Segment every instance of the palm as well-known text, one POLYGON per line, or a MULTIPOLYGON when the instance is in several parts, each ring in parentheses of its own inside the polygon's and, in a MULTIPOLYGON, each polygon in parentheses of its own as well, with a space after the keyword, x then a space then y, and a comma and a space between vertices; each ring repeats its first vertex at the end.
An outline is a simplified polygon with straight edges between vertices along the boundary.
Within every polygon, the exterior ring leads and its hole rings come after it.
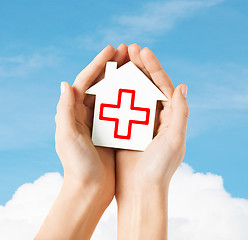
POLYGON ((83 157, 86 153, 88 157, 84 159, 87 161, 82 161, 79 158, 82 169, 85 169, 85 165, 87 165, 87 169, 93 171, 95 175, 99 173, 104 169, 104 171, 107 171, 108 178, 111 178, 112 181, 108 181, 114 183, 114 178, 115 158, 115 154, 114 150, 110 148, 96 147, 93 144, 91 140, 92 124, 93 110, 94 108, 92 99, 94 97, 86 94, 85 99, 83 104, 78 103, 75 107, 75 116, 77 129, 79 134, 78 141, 78 148, 81 152, 83 157))
POLYGON ((73 169, 79 177, 93 174, 96 179, 98 177, 105 180, 104 185, 107 185, 108 190, 113 193, 115 184, 115 149, 100 147, 95 147, 91 141, 92 123, 94 107, 94 97, 90 95, 84 94, 88 87, 89 87, 102 79, 104 75, 104 69, 106 62, 110 60, 118 62, 119 65, 123 64, 125 60, 126 50, 126 45, 120 45, 116 52, 112 46, 108 46, 83 70, 79 74, 75 80, 73 87, 75 98, 75 124, 77 133, 76 146, 74 143, 74 152, 76 160, 73 169))
POLYGON ((155 83, 169 98, 169 102, 158 102, 158 106, 156 112, 154 131, 154 138, 144 152, 127 150, 118 150, 116 154, 116 170, 117 174, 116 185, 117 183, 116 191, 117 195, 129 190, 138 188, 142 182, 151 181, 154 183, 163 179, 166 174, 169 179, 180 163, 184 152, 184 147, 178 148, 175 143, 175 135, 171 129, 173 128, 171 100, 173 96, 174 90, 173 84, 168 76, 164 71, 156 58, 150 50, 145 52, 142 57, 141 54, 140 47, 134 44, 129 47, 129 54, 130 60, 138 66, 146 75, 152 79, 155 83), (171 161, 173 155, 174 162, 171 161))
POLYGON ((73 90, 75 101, 73 114, 71 111, 73 116, 74 134, 66 138, 66 149, 70 149, 67 151, 60 150, 62 152, 71 153, 61 158, 62 162, 69 176, 73 176, 80 180, 84 180, 88 177, 92 179, 93 175, 95 180, 103 181, 104 185, 107 185, 109 191, 113 197, 115 182, 115 154, 114 150, 109 148, 95 147, 91 140, 92 123, 94 98, 91 96, 84 94, 87 88, 102 78, 106 62, 112 59, 117 54, 112 46, 108 46, 85 68, 77 76, 73 85, 73 90))
POLYGON ((167 104, 163 107, 160 101, 158 104, 159 106, 156 112, 155 124, 154 133, 154 138, 144 152, 139 151, 125 150, 118 150, 116 155, 117 179, 117 189, 123 189, 132 187, 136 188, 135 183, 139 184, 139 180, 137 176, 141 176, 141 180, 145 178, 148 181, 154 181, 154 169, 156 172, 156 176, 158 180, 163 176, 164 172, 168 165, 167 159, 169 159, 171 148, 169 144, 170 140, 167 135, 169 127, 170 111, 171 113, 169 104, 167 104), (167 158, 163 156, 169 156, 167 158))

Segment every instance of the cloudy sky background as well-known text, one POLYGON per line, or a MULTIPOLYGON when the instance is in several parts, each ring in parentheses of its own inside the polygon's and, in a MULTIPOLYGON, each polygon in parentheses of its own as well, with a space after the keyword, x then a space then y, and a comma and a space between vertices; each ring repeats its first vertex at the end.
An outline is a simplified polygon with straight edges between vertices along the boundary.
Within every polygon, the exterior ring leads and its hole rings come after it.
MULTIPOLYGON (((248 222, 247 204, 248 198, 248 179, 247 175, 248 163, 247 151, 248 135, 248 35, 247 30, 248 18, 247 14, 248 4, 247 0, 208 0, 128 1, 116 2, 95 0, 91 1, 47 1, 37 2, 13 0, 2 2, 0 9, 0 159, 0 238, 5 239, 10 234, 23 234, 23 239, 31 239, 57 193, 62 180, 62 168, 54 149, 55 111, 60 92, 60 81, 67 81, 73 83, 75 77, 103 47, 110 43, 116 47, 121 43, 129 44, 135 42, 143 47, 147 46, 153 50, 172 79, 175 85, 185 83, 189 86, 188 99, 191 111, 185 163, 172 181, 170 199, 170 239, 208 239, 248 239, 248 234, 243 222, 248 222)), ((115 207, 114 202, 96 232, 95 239, 100 234, 107 239, 115 239, 115 207)), ((13 236, 7 239, 17 239, 13 236)))

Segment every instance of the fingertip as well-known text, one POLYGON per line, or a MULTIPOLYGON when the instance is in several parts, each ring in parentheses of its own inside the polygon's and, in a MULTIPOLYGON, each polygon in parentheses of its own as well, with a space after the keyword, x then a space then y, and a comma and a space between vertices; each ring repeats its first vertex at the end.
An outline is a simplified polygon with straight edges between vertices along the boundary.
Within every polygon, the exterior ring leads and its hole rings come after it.
POLYGON ((135 43, 134 43, 128 46, 128 53, 131 59, 132 60, 138 58, 136 57, 140 58, 140 50, 141 50, 140 46, 135 43))
POLYGON ((152 51, 147 47, 144 47, 141 51, 142 54, 148 54, 152 51))
POLYGON ((137 43, 133 43, 129 45, 128 48, 131 49, 140 49, 138 50, 142 49, 140 47, 137 43))
POLYGON ((141 58, 145 60, 146 58, 147 60, 148 61, 155 61, 153 60, 157 59, 153 52, 147 47, 143 48, 140 52, 140 54, 141 58))
MULTIPOLYGON (((141 59, 144 64, 144 65, 148 71, 152 76, 153 72, 154 74, 160 71, 163 75, 165 74, 167 79, 168 76, 164 71, 159 61, 155 55, 149 48, 146 47, 141 50, 140 55, 141 59)), ((157 78, 158 77, 153 77, 156 82, 155 78, 157 78)), ((161 76, 160 78, 163 77, 165 76, 161 76)))
POLYGON ((173 96, 172 97, 172 106, 174 110, 178 111, 183 113, 183 115, 188 117, 190 112, 189 107, 187 103, 187 85, 185 84, 182 84, 178 85, 174 92, 173 96))
POLYGON ((118 63, 118 67, 119 67, 125 63, 128 55, 128 48, 126 44, 120 44, 115 53, 112 59, 114 61, 118 63))
POLYGON ((100 54, 104 54, 102 53, 107 54, 109 55, 105 56, 109 59, 115 54, 115 48, 110 44, 102 50, 100 54))
POLYGON ((62 81, 60 85, 61 95, 65 93, 66 87, 66 82, 63 81, 63 83, 62 81))
POLYGON ((111 49, 109 50, 115 51, 115 48, 110 44, 104 49, 111 49))
POLYGON ((74 112, 75 102, 75 95, 73 89, 69 83, 64 81, 62 81, 61 84, 61 93, 59 101, 57 105, 57 112, 55 118, 56 125, 58 126, 58 129, 63 129, 63 132, 68 131, 66 130, 71 129, 71 126, 73 126, 75 118, 74 112))
POLYGON ((128 48, 126 44, 122 43, 118 46, 117 50, 120 49, 127 49, 128 48))
POLYGON ((68 89, 72 88, 71 87, 71 86, 68 82, 64 81, 61 82, 61 88, 60 86, 61 92, 61 94, 64 94, 68 92, 68 89))
POLYGON ((185 84, 181 84, 176 87, 174 95, 179 95, 185 98, 187 98, 188 88, 189 87, 185 84))
POLYGON ((129 46, 129 47, 134 46, 138 46, 138 47, 140 46, 136 43, 131 43, 129 46))
POLYGON ((145 51, 149 51, 151 50, 147 47, 145 47, 141 50, 145 51))
POLYGON ((181 84, 181 94, 186 98, 187 98, 188 86, 184 84, 181 84))
POLYGON ((65 102, 70 102, 70 104, 74 104, 75 100, 75 95, 73 90, 71 86, 68 82, 64 81, 62 81, 61 84, 61 94, 60 101, 64 102, 67 101, 65 102))
POLYGON ((123 53, 127 54, 128 53, 128 49, 127 45, 122 43, 123 44, 120 44, 116 50, 115 55, 120 53, 124 54, 123 53))
POLYGON ((186 93, 183 93, 184 89, 187 85, 183 84, 179 84, 176 88, 173 94, 172 99, 172 114, 170 128, 172 131, 172 136, 176 136, 174 140, 174 144, 178 146, 185 142, 186 137, 187 127, 190 111, 189 107, 187 103, 187 100, 184 95, 186 93))

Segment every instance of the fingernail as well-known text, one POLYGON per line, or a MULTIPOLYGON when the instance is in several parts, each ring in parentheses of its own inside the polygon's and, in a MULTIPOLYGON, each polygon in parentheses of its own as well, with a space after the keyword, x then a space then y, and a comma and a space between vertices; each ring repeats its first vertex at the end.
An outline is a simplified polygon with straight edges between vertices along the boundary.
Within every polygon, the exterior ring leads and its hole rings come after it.
POLYGON ((61 93, 62 95, 65 91, 65 82, 61 82, 61 93))
POLYGON ((183 85, 181 89, 182 96, 183 95, 186 99, 187 95, 187 91, 188 87, 185 85, 183 85))

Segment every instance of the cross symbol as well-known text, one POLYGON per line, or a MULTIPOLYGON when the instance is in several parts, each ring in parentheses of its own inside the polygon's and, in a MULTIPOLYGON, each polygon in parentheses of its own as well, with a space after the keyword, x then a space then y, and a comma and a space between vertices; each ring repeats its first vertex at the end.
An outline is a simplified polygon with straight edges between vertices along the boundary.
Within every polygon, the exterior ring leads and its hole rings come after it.
POLYGON ((111 104, 101 103, 100 106, 99 120, 112 121, 115 123, 114 134, 114 138, 123 139, 130 139, 131 135, 132 125, 134 124, 149 125, 150 108, 134 107, 135 95, 135 90, 125 89, 119 89, 118 94, 117 104, 111 104))

